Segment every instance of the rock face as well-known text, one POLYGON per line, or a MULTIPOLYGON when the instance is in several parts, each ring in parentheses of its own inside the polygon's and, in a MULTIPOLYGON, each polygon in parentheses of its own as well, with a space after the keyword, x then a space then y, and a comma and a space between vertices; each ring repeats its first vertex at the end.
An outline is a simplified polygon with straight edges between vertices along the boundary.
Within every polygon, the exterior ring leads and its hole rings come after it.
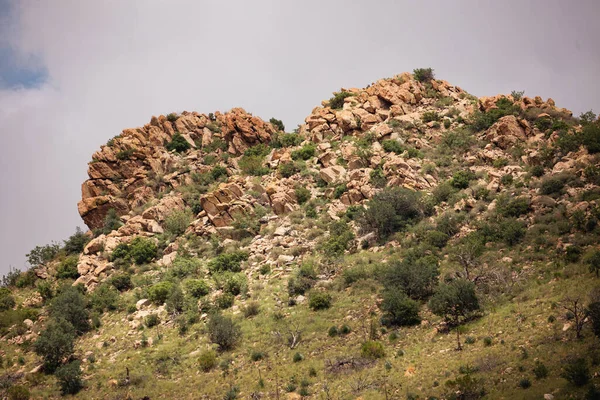
MULTIPOLYGON (((85 223, 92 229, 101 227, 109 210, 114 209, 118 215, 123 215, 135 208, 143 205, 156 196, 157 192, 167 187, 177 187, 183 183, 187 175, 180 168, 183 164, 180 155, 168 151, 164 145, 170 142, 176 133, 180 133, 193 149, 208 148, 214 147, 216 154, 240 155, 250 146, 260 143, 268 143, 275 130, 271 124, 249 114, 239 107, 223 114, 218 112, 209 116, 193 112, 184 112, 179 117, 168 116, 153 117, 150 123, 138 128, 125 130, 94 154, 88 168, 89 179, 82 184, 82 199, 78 205, 79 212, 85 223)), ((203 165, 193 153, 183 160, 190 172, 201 171, 203 165)))

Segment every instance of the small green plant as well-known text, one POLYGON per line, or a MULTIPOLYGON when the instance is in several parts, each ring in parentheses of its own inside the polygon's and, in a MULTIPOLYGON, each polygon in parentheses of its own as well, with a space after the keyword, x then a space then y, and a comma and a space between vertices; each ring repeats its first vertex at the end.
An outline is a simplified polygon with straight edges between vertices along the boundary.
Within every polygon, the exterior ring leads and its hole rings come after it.
POLYGON ((174 286, 173 282, 167 281, 164 281, 157 283, 152 286, 148 288, 148 299, 157 305, 161 305, 166 302, 169 297, 174 286))
POLYGON ((333 326, 329 328, 328 332, 328 336, 333 337, 337 336, 339 332, 336 326, 333 326))
POLYGON ((207 325, 207 330, 211 341, 219 346, 220 351, 226 351, 234 348, 241 339, 241 331, 239 325, 233 321, 231 317, 224 316, 218 313, 213 313, 209 318, 207 325))
POLYGON ((535 365, 532 371, 537 379, 543 379, 547 377, 549 372, 547 367, 542 363, 540 361, 536 361, 535 365))
POLYGON ((235 298, 234 294, 228 293, 223 293, 220 295, 215 297, 215 305, 220 309, 227 309, 233 306, 235 298))
POLYGON ((61 389, 61 393, 64 395, 71 394, 75 394, 79 392, 83 387, 83 382, 81 379, 81 374, 80 361, 77 360, 63 366, 56 370, 55 375, 60 383, 61 389))
POLYGON ((524 378, 519 381, 519 386, 523 389, 528 389, 530 386, 531 388, 531 382, 528 378, 524 378))
POLYGON ((438 121, 440 118, 438 114, 434 111, 428 111, 424 113, 423 112, 422 118, 421 116, 423 122, 426 123, 428 123, 434 121, 438 121))
POLYGON ((297 186, 295 189, 295 193, 298 204, 303 204, 307 202, 311 198, 311 194, 310 190, 302 186, 297 186))
POLYGON ((208 264, 209 270, 213 273, 226 271, 237 272, 241 271, 241 263, 248 259, 249 253, 242 251, 234 251, 232 252, 224 253, 211 260, 208 264))
POLYGON ((145 322, 144 320, 146 326, 149 328, 151 328, 160 324, 160 319, 158 315, 159 314, 151 314, 147 316, 146 315, 145 322))
POLYGON ((286 163, 281 163, 278 168, 278 171, 280 175, 284 178, 288 178, 294 175, 299 172, 300 172, 300 170, 294 162, 284 162, 286 163))
POLYGON ((434 79, 434 70, 431 68, 418 68, 413 70, 413 73, 414 79, 420 82, 428 82, 434 79))
POLYGON ((165 145, 165 148, 169 151, 175 151, 179 153, 185 152, 186 151, 191 148, 191 146, 189 142, 178 132, 176 132, 173 136, 171 141, 165 145))
POLYGON ((210 287, 204 280, 198 279, 191 279, 187 281, 186 280, 185 285, 186 289, 191 296, 195 298, 200 298, 210 293, 210 287))
POLYGON ((18 385, 14 385, 9 388, 8 389, 6 394, 8 395, 7 399, 10 400, 29 400, 31 395, 29 390, 26 387, 18 385))
POLYGON ((115 157, 119 160, 123 161, 125 160, 129 160, 135 152, 137 150, 133 148, 129 148, 129 149, 122 150, 117 152, 115 155, 115 157))
POLYGON ((200 353, 198 360, 200 370, 204 372, 208 372, 214 368, 217 364, 217 353, 213 350, 205 350, 200 353))
POLYGON ((335 93, 333 97, 329 100, 329 106, 333 109, 340 109, 342 108, 344 103, 344 99, 348 97, 353 96, 353 94, 345 91, 335 93))
POLYGON ((297 352, 296 352, 293 357, 293 362, 296 363, 301 362, 304 358, 305 357, 301 354, 297 352))
POLYGON ((175 122, 179 117, 180 116, 176 113, 168 113, 166 117, 169 122, 175 122))
POLYGON ((591 377, 589 369, 587 362, 584 358, 577 358, 568 361, 564 367, 561 376, 574 385, 580 387, 586 385, 590 381, 591 377))
POLYGON ((285 127, 282 121, 278 119, 274 118, 272 118, 268 121, 275 127, 276 130, 280 132, 284 132, 285 131, 285 127))
POLYGON ((361 350, 361 356, 365 358, 372 359, 377 359, 385 357, 385 351, 384 347, 382 343, 377 341, 367 341, 362 345, 361 350))
POLYGON ((316 150, 316 146, 312 143, 310 143, 305 145, 299 149, 292 152, 291 156, 293 160, 308 160, 313 157, 315 156, 316 150))
POLYGON ((483 340, 484 346, 487 347, 491 346, 492 344, 492 338, 490 337, 485 337, 483 340))
POLYGON ((328 309, 331 305, 332 298, 329 293, 312 291, 309 296, 309 307, 315 311, 319 310, 328 309))
POLYGON ((405 151, 404 150, 403 146, 396 140, 387 139, 389 140, 383 140, 382 145, 383 149, 387 152, 392 152, 397 154, 401 154, 405 151))

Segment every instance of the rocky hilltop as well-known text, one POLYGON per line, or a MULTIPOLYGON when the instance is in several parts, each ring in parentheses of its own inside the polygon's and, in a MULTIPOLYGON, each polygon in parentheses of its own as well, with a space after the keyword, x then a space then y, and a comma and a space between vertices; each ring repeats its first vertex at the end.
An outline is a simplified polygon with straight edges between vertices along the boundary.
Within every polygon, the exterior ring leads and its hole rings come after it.
POLYGON ((282 122, 272 117, 268 122, 239 108, 213 113, 182 112, 154 117, 142 128, 126 129, 93 154, 78 209, 90 232, 78 232, 62 244, 37 247, 28 255, 33 269, 6 277, 2 300, 4 317, 2 357, 21 360, 6 367, 6 387, 28 388, 36 398, 59 396, 49 373, 55 373, 65 392, 88 398, 166 398, 167 394, 181 398, 339 398, 564 398, 571 394, 597 393, 599 314, 600 228, 600 123, 591 111, 577 118, 550 99, 526 97, 522 92, 478 98, 422 69, 378 81, 365 88, 344 88, 317 106, 295 131, 286 133, 282 122), (50 360, 44 342, 52 334, 55 342, 71 328, 77 345, 50 360), (81 304, 78 317, 62 308, 64 304, 81 304))

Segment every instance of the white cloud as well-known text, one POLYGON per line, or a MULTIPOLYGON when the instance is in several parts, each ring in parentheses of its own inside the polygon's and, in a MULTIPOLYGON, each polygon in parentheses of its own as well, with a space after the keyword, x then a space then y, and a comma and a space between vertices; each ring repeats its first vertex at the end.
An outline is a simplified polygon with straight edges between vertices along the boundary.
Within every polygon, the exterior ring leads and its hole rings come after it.
POLYGON ((439 76, 480 96, 515 89, 554 98, 558 104, 578 111, 600 106, 600 89, 596 74, 600 67, 600 55, 589 39, 600 35, 594 17, 599 9, 596 2, 579 2, 578 7, 566 10, 555 4, 534 2, 523 8, 523 2, 496 3, 448 2, 421 3, 390 1, 371 2, 323 1, 284 2, 280 1, 98 1, 62 0, 50 1, 19 1, 13 23, 1 36, 18 49, 25 61, 30 53, 42 60, 50 75, 47 84, 37 89, 0 92, 1 167, 0 226, 0 272, 6 271, 9 263, 22 268, 24 255, 32 246, 67 237, 80 222, 76 209, 88 162, 96 149, 124 128, 142 125, 154 114, 185 110, 208 112, 240 106, 264 118, 280 117, 290 129, 302 121, 314 106, 342 86, 364 86, 379 78, 423 66, 433 66, 439 76), (559 20, 567 21, 560 30, 555 29, 559 20))

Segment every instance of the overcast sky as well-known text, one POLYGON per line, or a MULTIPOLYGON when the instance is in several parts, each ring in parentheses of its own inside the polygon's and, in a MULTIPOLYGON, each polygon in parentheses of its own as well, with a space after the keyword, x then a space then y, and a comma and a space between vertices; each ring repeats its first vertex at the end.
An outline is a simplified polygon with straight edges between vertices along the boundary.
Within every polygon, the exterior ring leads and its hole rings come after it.
POLYGON ((349 1, 279 1, 75 0, 0 0, 0 274, 8 272, 9 266, 25 269, 25 254, 36 245, 67 238, 82 222, 77 212, 81 184, 86 178, 87 163, 95 149, 125 128, 142 126, 154 115, 190 110, 207 113, 239 106, 263 118, 279 117, 291 131, 314 107, 341 87, 363 87, 376 80, 419 67, 434 67, 437 76, 480 96, 523 90, 531 96, 553 97, 558 106, 572 109, 576 115, 589 109, 600 110, 600 23, 600 4, 598 0, 562 1, 349 1))

